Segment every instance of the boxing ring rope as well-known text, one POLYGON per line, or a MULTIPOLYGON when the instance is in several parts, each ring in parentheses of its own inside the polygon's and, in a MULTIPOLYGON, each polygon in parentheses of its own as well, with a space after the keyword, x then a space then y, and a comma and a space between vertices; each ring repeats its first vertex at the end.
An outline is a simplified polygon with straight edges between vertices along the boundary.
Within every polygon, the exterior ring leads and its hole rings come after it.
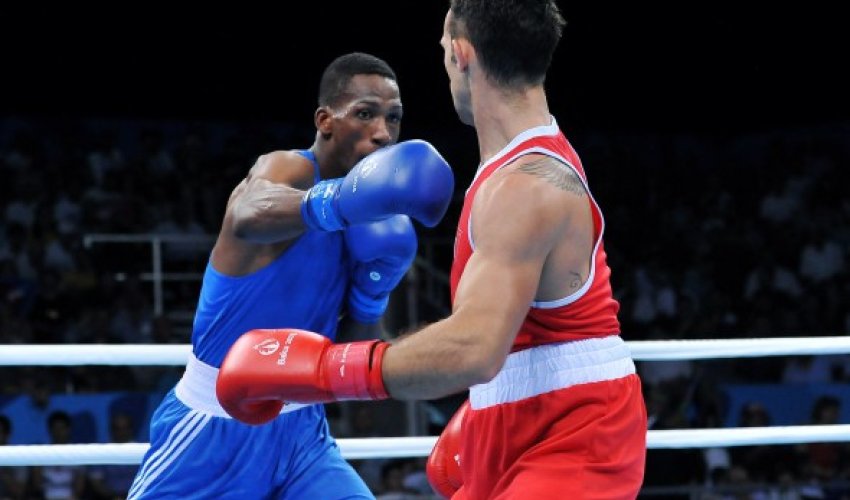
MULTIPOLYGON (((782 444, 824 442, 850 442, 850 424, 836 425, 800 426, 667 430, 648 430, 647 448, 655 449, 666 448, 703 448, 768 444, 782 444)), ((150 444, 144 443, 106 444, 38 445, 22 445, 0 446, 0 466, 108 464, 139 464, 150 444)), ((337 440, 343 456, 347 459, 427 457, 436 442, 436 436, 418 437, 366 438, 343 438, 337 440)))
MULTIPOLYGON (((850 353, 850 337, 846 336, 758 338, 720 340, 714 339, 659 341, 626 341, 636 361, 688 360, 774 356, 843 354, 850 353)), ((192 347, 187 344, 161 345, 139 344, 44 344, 40 345, 24 344, 7 344, 0 347, 0 366, 33 366, 124 365, 150 366, 185 365, 192 347)))
MULTIPOLYGON (((850 337, 787 337, 718 340, 634 341, 627 342, 636 361, 651 361, 776 356, 841 354, 850 353, 850 337)), ((188 345, 119 345, 89 344, 85 345, 3 345, 0 349, 0 366, 41 365, 184 365, 192 348, 188 345)), ((822 442, 850 442, 850 425, 834 425, 662 430, 648 430, 647 448, 696 448, 822 442)), ((39 445, 0 446, 0 466, 110 464, 139 464, 149 443, 107 444, 39 445)), ((436 440, 434 436, 419 437, 337 439, 344 458, 349 459, 423 457, 429 454, 436 440)))

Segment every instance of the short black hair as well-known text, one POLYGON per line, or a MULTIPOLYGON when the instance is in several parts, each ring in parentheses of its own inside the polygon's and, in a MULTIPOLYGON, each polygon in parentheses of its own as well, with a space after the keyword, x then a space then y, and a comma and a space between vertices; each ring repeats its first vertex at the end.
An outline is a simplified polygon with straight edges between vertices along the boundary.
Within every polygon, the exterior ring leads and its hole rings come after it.
POLYGON ((449 31, 452 38, 464 37, 468 39, 475 49, 487 76, 496 83, 509 88, 522 88, 543 83, 556 48, 560 40, 565 22, 554 0, 450 0, 450 7, 452 16, 449 31))
POLYGON ((370 54, 359 52, 353 52, 336 58, 327 66, 322 75, 319 88, 318 101, 319 106, 326 106, 335 104, 344 96, 347 85, 352 78, 357 75, 379 75, 397 81, 396 74, 386 61, 370 54))
POLYGON ((815 402, 812 409, 812 419, 819 419, 824 410, 829 409, 833 409, 840 410, 841 406, 841 401, 836 397, 828 395, 824 395, 819 397, 815 402))
POLYGON ((66 412, 61 410, 57 410, 52 412, 48 416, 48 426, 52 427, 55 422, 64 422, 70 426, 72 421, 71 416, 66 412))

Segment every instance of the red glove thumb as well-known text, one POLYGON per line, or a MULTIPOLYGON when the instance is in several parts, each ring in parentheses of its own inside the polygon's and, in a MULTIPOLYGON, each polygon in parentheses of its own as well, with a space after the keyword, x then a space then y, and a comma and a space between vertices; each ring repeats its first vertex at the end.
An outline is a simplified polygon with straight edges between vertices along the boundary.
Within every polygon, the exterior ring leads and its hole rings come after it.
POLYGON ((231 406, 228 411, 232 417, 244 423, 252 425, 260 425, 270 421, 277 417, 282 410, 285 402, 270 400, 268 401, 241 401, 235 408, 231 406))
POLYGON ((462 424, 469 407, 468 399, 460 407, 448 423, 438 439, 426 463, 426 473, 430 484, 435 491, 445 498, 449 498, 460 489, 463 484, 460 466, 460 450, 462 439, 462 424))

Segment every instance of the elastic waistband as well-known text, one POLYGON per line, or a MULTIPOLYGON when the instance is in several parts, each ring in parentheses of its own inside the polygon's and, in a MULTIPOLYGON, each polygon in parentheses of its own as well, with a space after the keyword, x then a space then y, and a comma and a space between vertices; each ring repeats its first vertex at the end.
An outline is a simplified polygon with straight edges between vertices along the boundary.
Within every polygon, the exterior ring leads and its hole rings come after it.
MULTIPOLYGON (((232 418, 220 405, 217 399, 215 386, 219 370, 198 360, 193 353, 190 353, 185 372, 175 388, 175 394, 179 400, 189 408, 218 417, 227 418, 232 418)), ((285 405, 280 413, 286 413, 298 410, 311 405, 294 403, 285 405)))
POLYGON ((635 373, 635 366, 628 346, 618 335, 556 344, 543 345, 510 354, 501 370, 491 381, 470 387, 470 404, 473 409, 480 409, 504 403, 514 402, 556 390, 576 385, 622 378, 635 373))

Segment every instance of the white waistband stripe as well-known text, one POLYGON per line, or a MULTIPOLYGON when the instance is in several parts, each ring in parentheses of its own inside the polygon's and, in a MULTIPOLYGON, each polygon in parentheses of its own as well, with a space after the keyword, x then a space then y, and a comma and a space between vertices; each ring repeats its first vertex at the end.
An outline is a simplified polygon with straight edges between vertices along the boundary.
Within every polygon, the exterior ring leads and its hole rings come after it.
POLYGON ((618 379, 635 373, 635 366, 626 343, 618 336, 591 339, 539 346, 510 354, 500 372, 489 382, 470 387, 470 404, 473 409, 481 409, 500 404, 513 402, 576 385, 618 379))
MULTIPOLYGON (((217 399, 215 387, 218 374, 218 369, 204 363, 196 358, 194 354, 190 354, 184 374, 176 386, 175 393, 178 399, 184 404, 194 410, 218 417, 231 418, 220 405, 217 399)), ((289 413, 310 405, 292 403, 284 406, 281 413, 289 413)))

